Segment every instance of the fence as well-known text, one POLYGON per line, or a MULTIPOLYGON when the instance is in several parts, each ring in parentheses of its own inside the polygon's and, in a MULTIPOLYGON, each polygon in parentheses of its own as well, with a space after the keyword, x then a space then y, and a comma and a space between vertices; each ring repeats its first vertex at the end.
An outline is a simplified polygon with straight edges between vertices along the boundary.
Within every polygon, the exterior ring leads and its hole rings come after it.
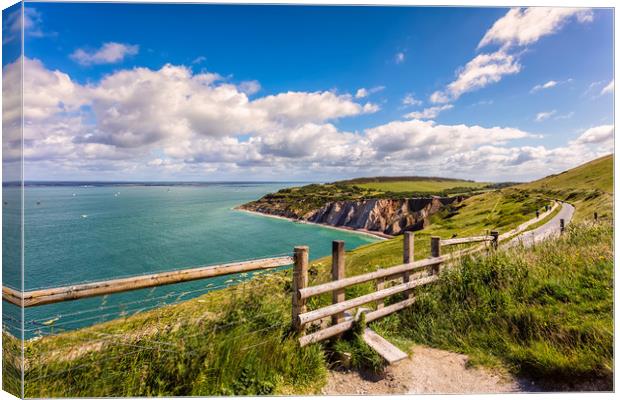
POLYGON ((366 313, 366 321, 371 322, 412 305, 416 299, 412 291, 415 288, 437 281, 441 265, 457 257, 480 250, 484 247, 478 246, 441 256, 441 247, 446 246, 484 242, 490 242, 495 250, 498 246, 499 234, 494 230, 491 235, 445 240, 435 236, 431 238, 431 258, 414 261, 414 233, 405 231, 403 249, 403 264, 360 275, 345 278, 344 243, 340 241, 333 242, 332 253, 332 281, 308 288, 308 247, 295 247, 294 259, 292 302, 292 319, 294 328, 300 336, 299 343, 302 347, 314 343, 336 336, 352 328, 354 324, 353 318, 345 319, 345 311, 373 302, 378 302, 375 310, 366 313), (372 281, 376 281, 376 291, 346 301, 344 294, 345 288, 372 281), (332 304, 312 311, 307 311, 307 301, 312 297, 332 292, 332 304), (325 319, 331 316, 331 326, 319 325, 321 329, 305 335, 308 324, 325 319), (405 293, 405 300, 386 306, 383 303, 385 299, 398 293, 405 293), (401 283, 385 289, 385 282, 403 279, 401 283))
POLYGON ((252 260, 243 262, 201 267, 173 271, 118 279, 95 282, 62 287, 23 292, 3 286, 2 291, 3 299, 18 306, 28 307, 54 303, 135 290, 203 279, 232 274, 275 268, 292 264, 293 258, 289 256, 252 260))

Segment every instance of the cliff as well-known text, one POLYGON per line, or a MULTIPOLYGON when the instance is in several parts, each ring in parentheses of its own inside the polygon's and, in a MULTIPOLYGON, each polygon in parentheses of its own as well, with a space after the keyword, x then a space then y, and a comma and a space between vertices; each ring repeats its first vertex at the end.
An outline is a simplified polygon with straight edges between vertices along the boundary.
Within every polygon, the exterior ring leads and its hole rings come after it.
POLYGON ((292 206, 283 201, 257 201, 242 205, 240 209, 327 225, 372 231, 390 235, 398 235, 405 231, 421 230, 428 223, 429 217, 445 206, 462 200, 462 197, 440 197, 434 196, 422 198, 348 200, 326 202, 322 207, 301 214, 296 212, 292 206))

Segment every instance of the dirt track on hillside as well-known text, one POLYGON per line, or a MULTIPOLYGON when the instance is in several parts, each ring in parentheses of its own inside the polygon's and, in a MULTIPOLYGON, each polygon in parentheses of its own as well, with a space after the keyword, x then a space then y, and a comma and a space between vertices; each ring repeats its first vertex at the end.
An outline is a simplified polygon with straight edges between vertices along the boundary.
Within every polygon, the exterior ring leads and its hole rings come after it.
POLYGON ((420 346, 415 346, 409 358, 387 368, 383 377, 363 376, 356 371, 330 371, 327 385, 323 388, 322 393, 326 395, 391 394, 443 394, 466 393, 502 393, 532 391, 538 391, 531 382, 519 381, 507 374, 469 366, 467 356, 446 351, 420 346))

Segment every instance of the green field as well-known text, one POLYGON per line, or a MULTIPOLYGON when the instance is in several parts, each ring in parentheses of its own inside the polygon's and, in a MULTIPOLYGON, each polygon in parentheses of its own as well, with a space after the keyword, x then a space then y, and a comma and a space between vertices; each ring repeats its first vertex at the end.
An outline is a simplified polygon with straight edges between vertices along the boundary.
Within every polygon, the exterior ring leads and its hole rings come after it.
MULTIPOLYGON (((421 290, 419 303, 372 325, 374 329, 407 351, 414 342, 471 355, 472 362, 507 370, 523 376, 543 378, 550 387, 563 389, 567 383, 598 382, 596 388, 610 387, 613 349, 613 231, 611 223, 611 193, 602 192, 613 173, 611 158, 563 174, 561 183, 554 177, 536 183, 482 193, 433 215, 429 226, 415 234, 416 260, 429 256, 430 236, 467 236, 495 229, 504 232, 529 219, 553 197, 572 197, 582 223, 569 228, 566 236, 527 251, 500 251, 497 255, 466 260, 430 288, 421 290), (599 225, 591 225, 589 214, 594 210, 604 217, 599 225), (577 180, 593 175, 596 181, 584 188, 577 180), (593 197, 589 187, 595 187, 601 194, 593 197)), ((26 397, 200 395, 303 394, 318 393, 326 381, 328 369, 339 351, 351 352, 358 367, 379 367, 376 355, 357 341, 328 342, 299 349, 290 333, 290 271, 268 274, 237 287, 212 292, 194 299, 92 327, 27 342, 26 397)), ((402 261, 402 236, 346 252, 347 277, 398 264, 402 261)), ((326 258, 314 261, 309 268, 311 285, 330 280, 330 260, 326 258)), ((346 289, 346 297, 351 298, 373 291, 371 282, 346 289)), ((329 294, 311 300, 309 310, 331 302, 329 294)), ((4 333, 3 346, 17 345, 15 339, 4 333)))
POLYGON ((385 192, 409 192, 432 193, 441 193, 448 190, 469 189, 481 189, 487 186, 488 184, 479 182, 451 180, 405 180, 401 181, 377 182, 360 183, 354 185, 359 186, 357 187, 385 192))

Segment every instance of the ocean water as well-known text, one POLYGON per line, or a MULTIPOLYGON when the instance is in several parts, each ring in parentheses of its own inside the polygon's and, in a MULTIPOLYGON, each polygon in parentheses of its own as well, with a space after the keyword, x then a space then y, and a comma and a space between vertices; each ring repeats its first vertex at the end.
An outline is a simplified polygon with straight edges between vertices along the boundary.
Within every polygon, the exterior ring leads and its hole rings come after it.
MULTIPOLYGON (((290 254, 295 245, 309 245, 311 260, 330 254, 332 240, 344 240, 348 250, 377 240, 368 236, 312 225, 271 218, 234 210, 233 207, 292 184, 275 183, 221 183, 184 186, 27 186, 25 190, 25 254, 25 289, 30 290, 236 261, 290 254)), ((28 308, 25 312, 25 336, 29 337, 82 327, 172 302, 184 300, 203 294, 211 287, 223 285, 230 277, 209 279, 106 296, 28 308)), ((4 302, 4 309, 14 316, 15 308, 4 302)))

